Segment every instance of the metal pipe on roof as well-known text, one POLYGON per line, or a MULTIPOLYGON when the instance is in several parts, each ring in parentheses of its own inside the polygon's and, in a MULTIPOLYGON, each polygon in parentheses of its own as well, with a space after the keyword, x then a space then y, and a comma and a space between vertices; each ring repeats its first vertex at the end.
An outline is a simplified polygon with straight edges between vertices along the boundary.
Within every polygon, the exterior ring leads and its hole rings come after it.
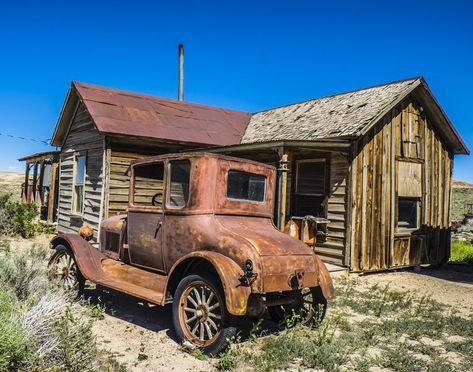
POLYGON ((183 102, 184 98, 184 47, 181 43, 178 47, 179 68, 178 73, 178 100, 183 102))

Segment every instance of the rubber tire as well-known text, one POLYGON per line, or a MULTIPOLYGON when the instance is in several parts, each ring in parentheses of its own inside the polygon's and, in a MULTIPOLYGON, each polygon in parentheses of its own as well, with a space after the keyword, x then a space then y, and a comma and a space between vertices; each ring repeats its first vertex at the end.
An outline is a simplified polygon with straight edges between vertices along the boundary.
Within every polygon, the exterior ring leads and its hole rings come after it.
POLYGON ((77 275, 78 284, 77 295, 73 297, 76 299, 80 298, 83 294, 85 286, 85 279, 81 273, 71 249, 70 248, 60 244, 54 247, 55 251, 51 257, 48 262, 48 269, 49 269, 54 259, 57 255, 65 253, 70 256, 71 256, 77 268, 76 277, 77 275))
MULTIPOLYGON (((311 288, 313 299, 313 307, 318 309, 315 312, 315 316, 304 325, 311 327, 315 327, 322 322, 325 317, 327 310, 327 301, 322 292, 320 286, 311 288)), ((276 323, 280 324, 284 319, 286 315, 286 312, 283 306, 274 306, 268 308, 268 312, 272 320, 276 323)))
POLYGON ((228 340, 235 336, 236 332, 236 328, 230 325, 231 316, 226 309, 225 297, 222 293, 221 285, 219 280, 213 277, 206 277, 198 275, 189 275, 182 279, 176 289, 172 306, 172 315, 175 332, 181 344, 185 341, 191 342, 193 341, 187 340, 181 327, 179 319, 179 309, 180 297, 188 286, 195 281, 202 281, 214 289, 219 297, 219 300, 225 314, 225 321, 222 327, 220 335, 213 343, 200 349, 206 354, 212 356, 216 356, 228 346, 228 340))

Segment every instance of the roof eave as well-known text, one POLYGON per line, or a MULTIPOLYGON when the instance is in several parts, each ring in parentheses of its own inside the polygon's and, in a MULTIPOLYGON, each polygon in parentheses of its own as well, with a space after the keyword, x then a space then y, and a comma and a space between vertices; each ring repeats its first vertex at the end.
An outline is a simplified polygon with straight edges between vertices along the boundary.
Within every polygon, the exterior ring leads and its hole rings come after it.
POLYGON ((72 82, 67 94, 64 102, 57 122, 55 127, 51 141, 51 145, 59 147, 63 145, 76 110, 79 102, 79 98, 76 90, 74 86, 74 82, 72 82))
POLYGON ((261 142, 245 143, 235 145, 223 146, 218 146, 202 149, 195 149, 215 153, 226 151, 242 151, 262 149, 285 147, 314 147, 312 148, 329 147, 336 148, 341 150, 349 148, 353 141, 352 139, 320 139, 316 140, 278 140, 261 142))
POLYGON ((469 155, 470 151, 453 124, 448 117, 446 113, 433 94, 425 80, 421 78, 422 83, 422 87, 426 95, 433 101, 434 105, 429 106, 429 109, 433 111, 437 116, 442 118, 444 122, 447 126, 450 129, 451 133, 445 133, 449 136, 452 143, 457 142, 456 149, 452 149, 454 154, 458 154, 469 155))
POLYGON ((453 154, 462 154, 469 155, 470 153, 468 148, 461 138, 456 129, 449 119, 444 111, 434 96, 423 77, 419 77, 412 87, 390 104, 385 107, 382 111, 372 119, 368 125, 363 128, 364 129, 357 134, 361 137, 367 134, 372 128, 377 123, 391 111, 395 107, 412 94, 413 95, 427 105, 429 100, 434 104, 432 105, 428 105, 432 116, 440 118, 443 122, 443 127, 449 129, 450 133, 443 131, 446 136, 449 137, 450 147, 453 154), (419 91, 419 87, 423 88, 425 94, 418 93, 419 91))

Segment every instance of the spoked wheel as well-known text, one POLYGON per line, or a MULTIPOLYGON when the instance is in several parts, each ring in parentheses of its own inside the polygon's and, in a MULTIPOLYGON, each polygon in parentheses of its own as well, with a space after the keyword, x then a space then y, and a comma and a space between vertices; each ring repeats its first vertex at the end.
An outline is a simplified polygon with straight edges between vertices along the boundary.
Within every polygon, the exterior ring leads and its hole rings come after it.
POLYGON ((293 317, 300 324, 311 327, 317 326, 322 321, 325 316, 327 308, 327 301, 323 295, 320 287, 315 287, 313 288, 305 288, 295 294, 295 299, 294 304, 269 307, 268 311, 273 321, 280 323, 286 321, 286 322, 293 317))
POLYGON ((232 337, 235 333, 235 328, 227 326, 228 318, 225 303, 218 284, 216 280, 207 279, 197 275, 192 275, 184 278, 179 284, 174 297, 173 308, 173 320, 176 333, 181 342, 188 341, 200 348, 205 352, 209 354, 214 355, 224 349, 227 343, 227 339, 232 337))
POLYGON ((73 256, 67 248, 62 245, 58 245, 55 252, 50 259, 48 265, 51 280, 64 290, 69 293, 75 298, 79 297, 83 290, 85 281, 80 272, 73 256))

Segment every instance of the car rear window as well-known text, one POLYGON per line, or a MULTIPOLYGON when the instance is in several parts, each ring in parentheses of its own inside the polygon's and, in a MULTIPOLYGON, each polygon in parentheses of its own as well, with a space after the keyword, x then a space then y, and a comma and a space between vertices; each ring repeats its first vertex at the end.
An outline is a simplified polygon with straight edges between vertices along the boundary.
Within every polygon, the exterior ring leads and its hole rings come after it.
POLYGON ((265 176, 233 170, 230 170, 228 174, 227 189, 227 197, 230 199, 244 200, 251 201, 262 202, 265 196, 266 180, 265 176))

